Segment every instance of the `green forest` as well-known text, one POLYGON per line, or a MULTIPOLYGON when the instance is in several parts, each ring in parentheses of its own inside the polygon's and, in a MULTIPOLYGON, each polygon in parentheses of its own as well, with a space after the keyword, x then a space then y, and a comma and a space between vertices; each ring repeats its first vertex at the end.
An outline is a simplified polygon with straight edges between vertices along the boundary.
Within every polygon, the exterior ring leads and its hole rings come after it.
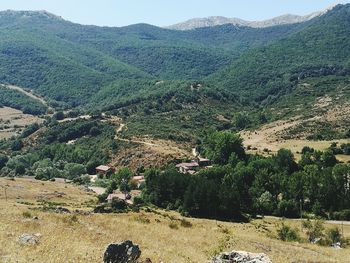
POLYGON ((243 148, 241 138, 233 133, 223 132, 216 132, 206 137, 203 143, 203 153, 214 161, 214 168, 202 170, 192 176, 180 173, 172 165, 163 170, 155 169, 148 170, 145 174, 146 180, 143 196, 145 201, 167 209, 174 209, 186 215, 198 217, 242 220, 248 216, 263 215, 274 215, 284 217, 296 217, 312 215, 325 218, 350 220, 350 192, 348 188, 350 168, 348 164, 338 163, 332 150, 321 152, 308 147, 304 147, 301 160, 297 163, 293 155, 289 150, 283 149, 279 150, 277 154, 270 157, 246 154, 243 148))

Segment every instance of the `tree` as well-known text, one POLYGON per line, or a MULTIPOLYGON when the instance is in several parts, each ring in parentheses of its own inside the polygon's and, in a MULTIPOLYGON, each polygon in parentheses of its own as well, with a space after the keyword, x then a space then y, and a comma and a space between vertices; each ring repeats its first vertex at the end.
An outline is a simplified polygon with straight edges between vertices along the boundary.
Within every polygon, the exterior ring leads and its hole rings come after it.
POLYGON ((98 127, 92 127, 89 132, 90 135, 92 136, 96 136, 100 134, 101 133, 98 127))
POLYGON ((332 150, 329 149, 324 152, 323 153, 321 159, 322 157, 322 160, 324 167, 333 167, 337 162, 337 160, 332 150))
POLYGON ((245 113, 239 113, 235 116, 234 121, 234 122, 236 129, 241 130, 247 128, 250 124, 251 122, 248 115, 245 113))
POLYGON ((127 184, 131 179, 133 175, 133 174, 129 168, 125 167, 123 168, 121 168, 116 174, 112 175, 112 179, 116 180, 117 184, 125 183, 127 184))
POLYGON ((267 191, 266 191, 257 199, 256 203, 256 207, 258 211, 264 215, 265 214, 270 214, 273 210, 273 197, 271 193, 267 191))
POLYGON ((53 118, 56 120, 63 120, 65 118, 65 114, 61 111, 59 111, 57 112, 53 115, 53 118))
POLYGON ((11 145, 11 150, 14 151, 19 151, 23 148, 23 144, 22 140, 17 139, 13 141, 11 145))
POLYGON ((276 153, 278 154, 274 157, 276 165, 280 169, 287 172, 288 174, 292 174, 294 172, 298 169, 297 163, 295 161, 293 153, 289 150, 285 149, 281 149, 276 153))
POLYGON ((1 169, 5 166, 8 161, 9 160, 7 156, 3 154, 0 154, 0 169, 1 169))
POLYGON ((86 174, 86 169, 84 165, 75 163, 67 163, 64 168, 65 171, 67 176, 69 179, 73 179, 80 176, 84 174, 86 174))
POLYGON ((204 147, 206 156, 211 159, 214 163, 221 164, 227 164, 229 161, 231 156, 234 154, 240 159, 245 159, 245 153, 240 135, 229 132, 213 132, 206 137, 204 141, 204 147))

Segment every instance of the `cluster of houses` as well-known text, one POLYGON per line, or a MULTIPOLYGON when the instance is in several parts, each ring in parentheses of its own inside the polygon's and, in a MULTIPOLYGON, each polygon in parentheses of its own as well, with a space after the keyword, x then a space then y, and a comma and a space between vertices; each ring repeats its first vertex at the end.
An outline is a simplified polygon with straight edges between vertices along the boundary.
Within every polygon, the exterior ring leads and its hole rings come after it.
MULTIPOLYGON (((128 204, 133 204, 131 195, 128 191, 124 193, 115 193, 109 194, 106 200, 110 204, 114 198, 116 198, 124 201, 128 204)), ((105 165, 101 165, 97 167, 96 168, 96 172, 97 174, 106 178, 113 174, 116 170, 113 167, 105 165)), ((132 178, 132 182, 133 180, 137 186, 137 188, 140 188, 141 184, 145 182, 145 180, 144 176, 135 176, 132 178)))
MULTIPOLYGON (((176 167, 180 173, 193 175, 200 171, 198 170, 211 168, 211 162, 209 159, 197 157, 190 162, 185 162, 177 164, 176 167)), ((106 200, 110 203, 115 198, 123 200, 128 204, 132 204, 132 198, 130 193, 113 193, 109 194, 106 200)), ((96 174, 104 177, 108 177, 115 172, 115 168, 105 165, 101 165, 96 168, 96 174)), ((132 181, 134 181, 138 189, 145 181, 145 177, 141 175, 132 177, 132 181)))
POLYGON ((176 167, 178 168, 179 172, 186 174, 194 174, 198 172, 199 170, 204 169, 211 168, 211 162, 210 160, 205 158, 198 157, 196 158, 190 162, 186 162, 177 164, 176 167))

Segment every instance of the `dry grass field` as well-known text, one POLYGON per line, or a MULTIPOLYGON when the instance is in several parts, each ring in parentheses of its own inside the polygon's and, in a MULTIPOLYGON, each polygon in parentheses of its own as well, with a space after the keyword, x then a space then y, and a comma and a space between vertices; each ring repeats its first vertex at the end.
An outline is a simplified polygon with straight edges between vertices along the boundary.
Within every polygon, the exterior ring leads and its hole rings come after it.
POLYGON ((28 125, 36 123, 42 123, 44 120, 38 117, 32 115, 26 114, 25 114, 21 111, 12 108, 6 107, 2 107, 4 108, 0 108, 0 139, 4 139, 9 138, 15 135, 18 135, 23 128, 28 125))
MULTIPOLYGON (((99 214, 85 213, 92 210, 91 206, 96 199, 94 194, 85 191, 81 188, 73 185, 56 182, 43 182, 25 178, 12 180, 0 177, 0 234, 0 262, 102 262, 102 257, 105 247, 112 242, 118 242, 128 239, 140 245, 142 252, 142 258, 150 257, 153 262, 206 262, 214 254, 222 251, 241 250, 266 253, 275 262, 347 262, 350 257, 350 248, 336 250, 332 248, 304 243, 292 243, 279 241, 275 237, 276 226, 280 223, 280 219, 270 218, 263 220, 255 220, 250 223, 232 223, 198 219, 187 219, 181 221, 182 217, 178 213, 159 210, 148 212, 121 214, 99 214), (18 238, 22 233, 34 234, 39 233, 41 237, 38 245, 22 245, 18 243, 18 238), (62 214, 39 209, 44 203, 49 204, 66 207, 72 212, 79 208, 80 213, 72 214, 62 214), (7 190, 7 202, 3 191, 5 186, 7 190), (38 219, 32 219, 35 215, 38 219)), ((287 224, 300 228, 300 222, 287 219, 287 224)), ((350 225, 344 225, 344 232, 346 237, 350 237, 350 225)))
MULTIPOLYGON (((265 155, 264 149, 268 149, 271 154, 275 154, 279 149, 284 148, 289 149, 296 155, 296 159, 300 159, 300 154, 299 154, 304 146, 308 146, 317 150, 325 150, 334 142, 338 143, 338 145, 345 143, 350 143, 350 139, 335 140, 323 141, 314 141, 303 139, 282 139, 280 135, 285 131, 301 123, 297 117, 296 119, 291 119, 287 121, 278 121, 264 125, 259 129, 255 131, 242 131, 241 134, 245 146, 248 147, 256 148, 256 150, 247 152, 263 154, 265 155)), ((337 156, 338 160, 345 162, 350 161, 350 156, 342 155, 337 156)))

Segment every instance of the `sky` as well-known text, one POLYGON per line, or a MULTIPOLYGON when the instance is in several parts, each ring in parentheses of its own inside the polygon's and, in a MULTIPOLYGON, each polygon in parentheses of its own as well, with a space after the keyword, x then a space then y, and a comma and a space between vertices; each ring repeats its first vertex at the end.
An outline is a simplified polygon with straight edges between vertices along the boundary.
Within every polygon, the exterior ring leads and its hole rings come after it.
POLYGON ((323 10, 337 3, 348 3, 350 0, 242 0, 0 0, 0 10, 45 10, 60 16, 67 20, 82 24, 105 26, 122 26, 139 23, 146 23, 161 26, 171 25, 180 22, 197 17, 217 16, 236 17, 247 20, 262 20, 289 13, 292 14, 303 15, 318 11, 323 10))

